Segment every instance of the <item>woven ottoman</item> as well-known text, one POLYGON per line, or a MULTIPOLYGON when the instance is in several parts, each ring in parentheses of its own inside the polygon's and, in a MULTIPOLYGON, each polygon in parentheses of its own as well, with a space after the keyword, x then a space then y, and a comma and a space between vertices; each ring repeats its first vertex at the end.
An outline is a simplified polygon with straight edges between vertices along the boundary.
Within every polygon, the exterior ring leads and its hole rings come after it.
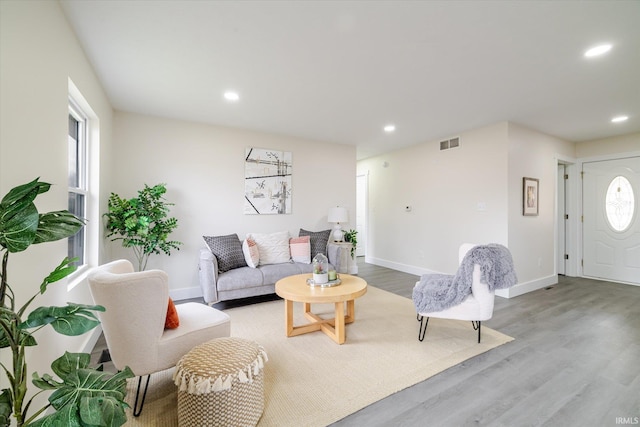
POLYGON ((263 413, 264 407, 264 364, 268 359, 263 347, 252 341, 240 338, 228 337, 215 339, 195 347, 180 359, 176 366, 174 381, 178 388, 178 427, 231 426, 255 426, 263 413))

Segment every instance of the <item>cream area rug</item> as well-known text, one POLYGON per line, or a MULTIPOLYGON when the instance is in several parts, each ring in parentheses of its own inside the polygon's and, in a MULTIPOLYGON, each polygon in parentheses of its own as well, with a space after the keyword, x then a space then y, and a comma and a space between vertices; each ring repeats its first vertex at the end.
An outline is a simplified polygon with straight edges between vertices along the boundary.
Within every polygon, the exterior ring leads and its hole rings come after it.
MULTIPOLYGON (((411 300, 370 286, 366 294, 355 301, 355 322, 346 326, 346 342, 340 346, 320 331, 289 338, 285 336, 284 302, 280 300, 225 310, 231 318, 231 335, 253 340, 264 346, 270 360, 265 365, 265 409, 258 426, 325 426, 409 386, 413 385, 468 359, 512 340, 512 338, 486 327, 482 327, 482 343, 477 344, 477 333, 469 322, 431 318, 424 342, 417 340, 419 323, 411 300)), ((146 402, 141 416, 134 419, 129 410, 127 426, 177 426, 177 401, 176 390, 171 380, 173 369, 152 375, 146 402)), ((333 305, 312 305, 312 311, 330 317, 333 312, 333 305)), ((302 304, 294 303, 296 326, 305 322, 302 313, 302 304)), ((137 380, 129 383, 128 401, 132 407, 137 380)))

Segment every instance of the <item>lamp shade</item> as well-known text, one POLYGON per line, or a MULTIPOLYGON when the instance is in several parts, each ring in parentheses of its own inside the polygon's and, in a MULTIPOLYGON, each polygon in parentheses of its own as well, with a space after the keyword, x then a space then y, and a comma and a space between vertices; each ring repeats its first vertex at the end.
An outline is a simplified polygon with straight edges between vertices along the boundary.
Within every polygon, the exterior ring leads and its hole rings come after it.
POLYGON ((348 211, 346 208, 337 206, 339 207, 334 207, 329 210, 328 217, 328 222, 333 223, 345 223, 349 221, 348 211))

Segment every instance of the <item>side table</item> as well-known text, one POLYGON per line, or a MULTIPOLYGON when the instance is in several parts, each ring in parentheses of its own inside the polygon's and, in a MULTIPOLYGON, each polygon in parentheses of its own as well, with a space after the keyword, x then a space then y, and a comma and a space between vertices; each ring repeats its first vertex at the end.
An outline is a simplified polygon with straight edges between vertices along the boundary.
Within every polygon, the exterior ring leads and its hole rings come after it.
POLYGON ((357 274, 357 265, 355 260, 351 256, 352 242, 329 242, 327 248, 328 253, 330 254, 329 259, 335 260, 337 265, 335 265, 337 273, 350 274, 357 274))

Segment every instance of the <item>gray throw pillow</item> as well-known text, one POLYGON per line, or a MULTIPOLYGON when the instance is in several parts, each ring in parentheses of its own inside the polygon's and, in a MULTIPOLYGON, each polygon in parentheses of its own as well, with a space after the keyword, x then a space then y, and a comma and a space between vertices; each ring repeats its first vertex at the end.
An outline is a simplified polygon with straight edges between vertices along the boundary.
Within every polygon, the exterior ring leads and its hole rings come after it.
POLYGON ((205 242, 211 251, 217 258, 219 272, 222 273, 237 268, 247 266, 242 248, 242 244, 236 233, 224 236, 202 236, 205 242))
POLYGON ((310 236, 311 260, 319 253, 321 253, 327 257, 327 246, 332 229, 316 232, 300 229, 299 236, 310 236))

